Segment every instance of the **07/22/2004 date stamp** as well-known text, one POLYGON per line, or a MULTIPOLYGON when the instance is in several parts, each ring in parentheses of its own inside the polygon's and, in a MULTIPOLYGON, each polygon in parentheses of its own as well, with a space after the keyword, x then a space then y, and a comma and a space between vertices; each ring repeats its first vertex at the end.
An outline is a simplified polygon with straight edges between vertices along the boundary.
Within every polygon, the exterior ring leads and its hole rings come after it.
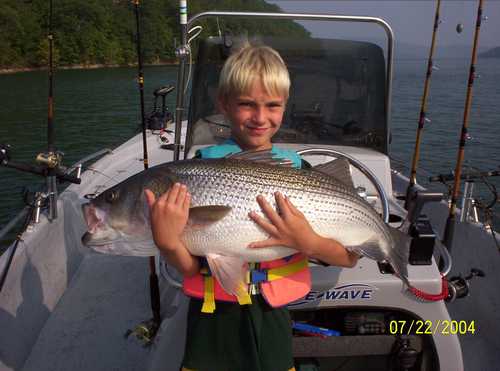
POLYGON ((460 320, 461 321, 453 320, 437 320, 433 321, 429 320, 391 320, 389 324, 389 331, 391 335, 408 335, 412 334, 423 335, 457 335, 474 334, 477 330, 474 320, 470 321, 460 320))

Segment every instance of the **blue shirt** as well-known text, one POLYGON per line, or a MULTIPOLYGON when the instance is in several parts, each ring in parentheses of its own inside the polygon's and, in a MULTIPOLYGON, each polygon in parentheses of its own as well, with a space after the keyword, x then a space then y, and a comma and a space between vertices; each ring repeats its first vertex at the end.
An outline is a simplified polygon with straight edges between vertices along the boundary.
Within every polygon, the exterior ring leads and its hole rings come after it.
MULTIPOLYGON (((201 154, 201 158, 221 158, 231 154, 242 152, 242 150, 240 147, 233 139, 229 138, 221 144, 207 147, 200 149, 197 153, 201 154)), ((287 159, 291 160, 294 168, 302 168, 302 159, 295 151, 281 148, 274 145, 272 145, 271 153, 276 155, 272 157, 287 159)))

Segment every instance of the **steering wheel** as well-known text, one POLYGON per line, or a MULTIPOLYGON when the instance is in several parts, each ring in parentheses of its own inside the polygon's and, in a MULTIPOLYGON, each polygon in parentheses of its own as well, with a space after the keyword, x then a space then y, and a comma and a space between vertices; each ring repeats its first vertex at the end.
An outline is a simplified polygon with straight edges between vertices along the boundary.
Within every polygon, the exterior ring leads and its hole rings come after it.
POLYGON ((367 177, 368 179, 375 188, 381 201, 382 209, 382 218, 385 223, 389 223, 389 205, 387 195, 384 190, 382 185, 378 179, 372 171, 362 163, 350 155, 337 150, 322 148, 310 148, 302 150, 296 152, 302 156, 323 155, 335 158, 343 158, 345 159, 367 177))
MULTIPOLYGON (((382 218, 385 223, 388 223, 389 219, 389 210, 388 199, 383 187, 377 177, 362 163, 348 154, 335 150, 323 148, 310 148, 302 150, 296 152, 301 156, 314 155, 324 155, 335 158, 343 158, 365 175, 368 178, 375 188, 381 201, 382 209, 382 218)), ((160 271, 170 285, 180 288, 182 284, 179 278, 172 274, 169 270, 167 262, 162 263, 164 264, 160 264, 160 271)))

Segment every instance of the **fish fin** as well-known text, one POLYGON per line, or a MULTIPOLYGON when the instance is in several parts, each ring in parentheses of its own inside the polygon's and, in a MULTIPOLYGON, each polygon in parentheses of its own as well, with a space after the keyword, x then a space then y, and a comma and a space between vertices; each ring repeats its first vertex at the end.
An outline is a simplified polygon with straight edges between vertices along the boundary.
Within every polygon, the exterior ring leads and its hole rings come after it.
POLYGON ((293 167, 293 162, 289 159, 277 157, 269 148, 265 150, 255 150, 245 151, 227 155, 225 158, 235 160, 241 160, 250 161, 272 165, 276 166, 293 167))
POLYGON ((193 207, 189 209, 189 223, 196 225, 202 225, 214 223, 224 218, 232 209, 232 208, 228 206, 216 205, 208 205, 206 206, 201 206, 193 207))
POLYGON ((369 239, 359 245, 353 246, 346 246, 347 250, 354 252, 380 262, 386 260, 386 256, 383 253, 378 240, 376 239, 369 239))
POLYGON ((120 241, 112 242, 105 244, 93 245, 89 245, 90 248, 95 251, 103 254, 112 255, 128 256, 147 257, 158 255, 159 251, 152 239, 151 240, 133 241, 120 241))
POLYGON ((248 268, 244 260, 238 257, 232 257, 215 254, 208 254, 206 258, 212 274, 217 280, 223 289, 229 294, 238 296, 242 294, 242 291, 248 289, 244 279, 248 268))
POLYGON ((354 187, 349 161, 343 158, 340 158, 333 160, 313 167, 313 170, 318 171, 327 175, 331 176, 335 178, 344 184, 348 187, 354 189, 354 187))
POLYGON ((408 271, 407 267, 409 259, 409 251, 412 238, 411 237, 395 228, 389 227, 389 231, 393 238, 395 246, 396 247, 392 250, 395 254, 391 254, 391 258, 389 262, 392 266, 397 275, 400 277, 407 286, 411 287, 411 286, 408 280, 408 271))

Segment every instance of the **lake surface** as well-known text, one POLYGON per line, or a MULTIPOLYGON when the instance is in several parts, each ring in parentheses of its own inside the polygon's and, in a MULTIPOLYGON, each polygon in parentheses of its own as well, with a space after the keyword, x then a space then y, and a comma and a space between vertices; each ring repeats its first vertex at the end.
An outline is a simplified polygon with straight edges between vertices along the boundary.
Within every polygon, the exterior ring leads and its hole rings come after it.
MULTIPOLYGON (((64 153, 64 165, 70 165, 87 155, 105 147, 113 148, 137 132, 140 121, 139 97, 136 80, 137 70, 132 68, 114 68, 90 70, 59 70, 55 76, 55 124, 57 148, 64 153)), ((428 117, 433 121, 426 126, 423 139, 419 181, 425 184, 426 176, 451 172, 455 166, 465 99, 469 60, 448 59, 435 61, 440 69, 433 74, 428 106, 428 117)), ((33 163, 36 154, 46 150, 47 98, 48 85, 46 72, 28 72, 9 75, 0 75, 0 143, 9 143, 12 147, 12 160, 33 163)), ((466 147, 466 165, 484 170, 499 169, 500 161, 500 59, 479 59, 476 69, 481 76, 474 84, 473 99, 469 128, 471 138, 466 147)), ((408 167, 411 161, 425 75, 426 60, 396 60, 393 90, 391 155, 401 168, 408 167)), ((21 195, 25 186, 35 190, 43 186, 43 181, 35 176, 0 167, 0 226, 4 225, 22 209, 23 203, 21 195)), ((146 113, 152 108, 152 92, 156 87, 176 83, 176 68, 171 66, 145 68, 145 81, 146 113)), ((485 186, 478 187, 480 194, 486 199, 492 199, 485 186)), ((174 108, 175 93, 170 95, 168 101, 170 109, 174 108)), ((500 179, 494 177, 491 182, 500 188, 500 179)), ((445 190, 444 186, 433 185, 433 189, 445 190)))

